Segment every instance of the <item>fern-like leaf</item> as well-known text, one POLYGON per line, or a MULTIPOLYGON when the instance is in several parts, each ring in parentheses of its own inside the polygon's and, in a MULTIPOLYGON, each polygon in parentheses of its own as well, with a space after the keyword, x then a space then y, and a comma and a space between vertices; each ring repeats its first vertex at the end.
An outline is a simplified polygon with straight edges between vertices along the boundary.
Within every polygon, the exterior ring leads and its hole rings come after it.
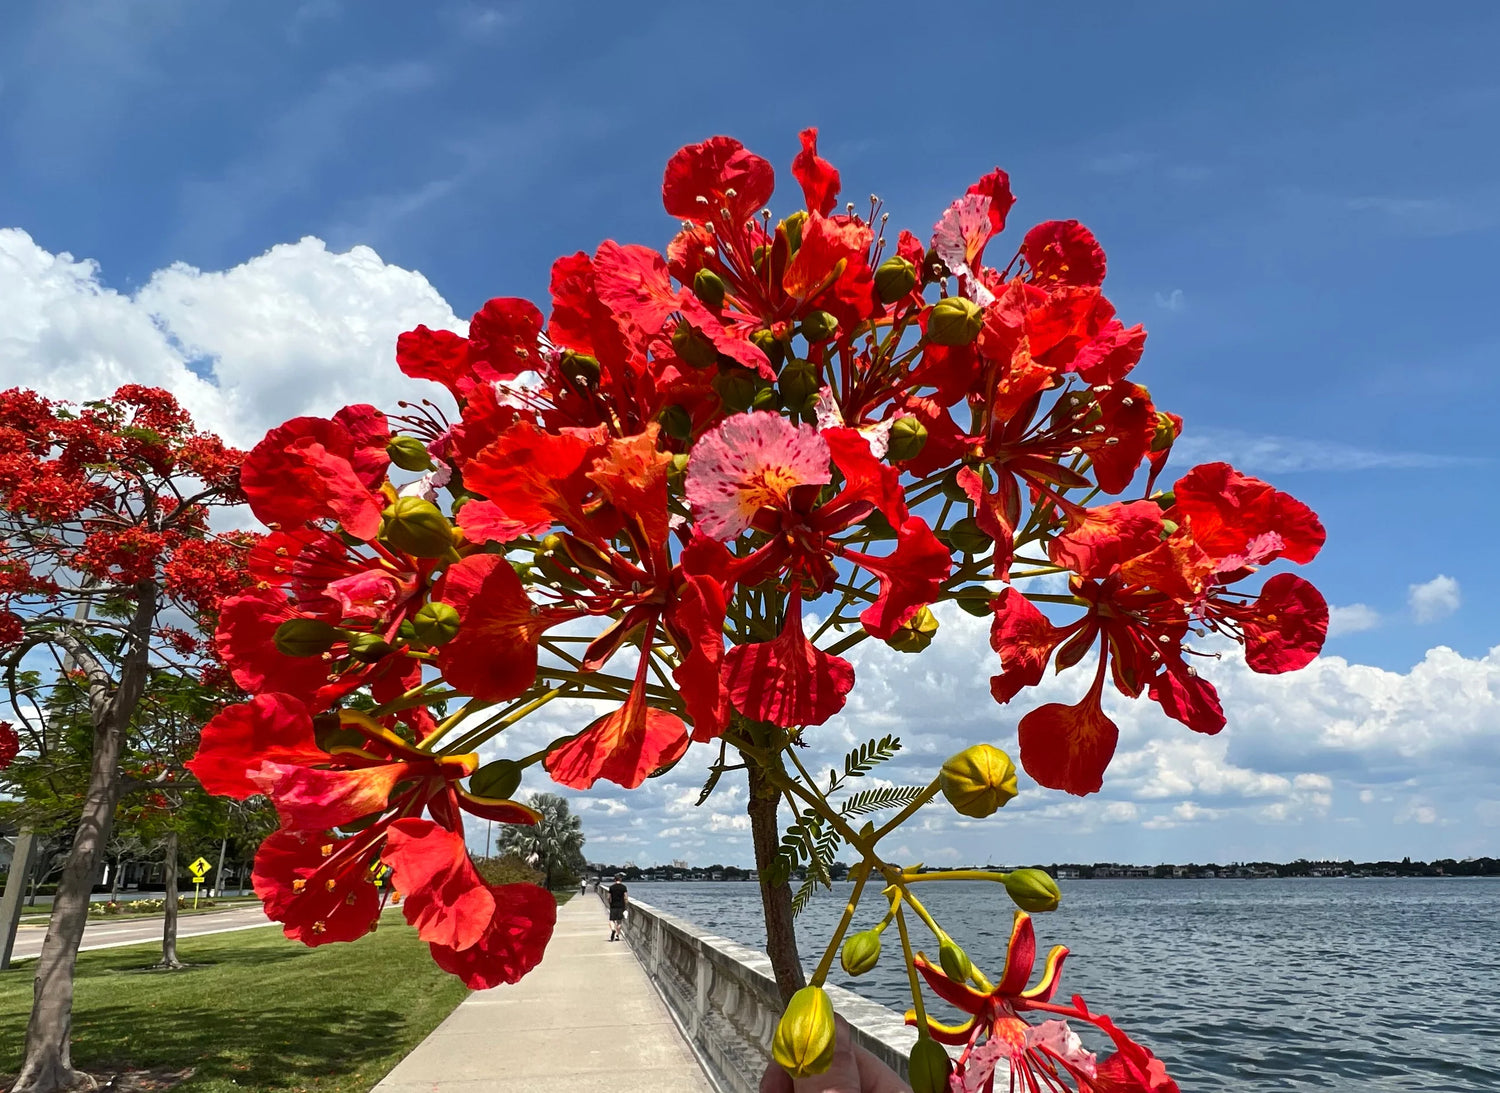
POLYGON ((904 808, 918 800, 924 791, 921 787, 909 786, 892 786, 875 788, 861 791, 852 795, 843 801, 840 807, 840 814, 844 816, 864 815, 892 808, 904 808))

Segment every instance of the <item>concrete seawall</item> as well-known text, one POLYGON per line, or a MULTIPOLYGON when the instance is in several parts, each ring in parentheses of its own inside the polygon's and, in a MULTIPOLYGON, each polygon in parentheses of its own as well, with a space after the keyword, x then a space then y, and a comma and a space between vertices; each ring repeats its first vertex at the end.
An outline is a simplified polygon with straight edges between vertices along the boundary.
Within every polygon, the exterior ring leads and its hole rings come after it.
MULTIPOLYGON (((782 1009, 769 959, 765 954, 703 930, 690 923, 632 898, 625 928, 626 939, 718 1093, 757 1093, 760 1076, 770 1060, 770 1043, 782 1009)), ((856 1041, 904 1076, 907 1056, 916 1037, 914 1030, 904 1025, 902 1014, 832 985, 827 989, 836 1011, 848 1021, 856 1041)))

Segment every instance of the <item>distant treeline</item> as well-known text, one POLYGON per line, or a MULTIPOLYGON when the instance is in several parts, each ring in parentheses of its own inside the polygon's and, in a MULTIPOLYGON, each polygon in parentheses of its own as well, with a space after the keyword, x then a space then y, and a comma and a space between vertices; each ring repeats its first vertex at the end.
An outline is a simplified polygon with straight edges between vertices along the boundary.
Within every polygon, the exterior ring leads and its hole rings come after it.
MULTIPOLYGON (((1030 863, 1060 879, 1192 879, 1215 878, 1258 879, 1310 877, 1435 877, 1500 876, 1500 858, 1482 857, 1462 860, 1447 858, 1429 862, 1406 859, 1368 862, 1297 860, 1289 863, 1253 862, 1166 864, 1143 866, 1104 862, 1092 863, 1030 863)), ((594 878, 624 875, 627 881, 746 881, 758 879, 755 870, 723 865, 691 866, 680 863, 669 866, 639 867, 633 864, 588 864, 588 874, 594 878)), ((846 879, 848 865, 835 863, 831 871, 834 880, 846 879)), ((955 868, 1010 869, 1017 865, 964 865, 955 868)))

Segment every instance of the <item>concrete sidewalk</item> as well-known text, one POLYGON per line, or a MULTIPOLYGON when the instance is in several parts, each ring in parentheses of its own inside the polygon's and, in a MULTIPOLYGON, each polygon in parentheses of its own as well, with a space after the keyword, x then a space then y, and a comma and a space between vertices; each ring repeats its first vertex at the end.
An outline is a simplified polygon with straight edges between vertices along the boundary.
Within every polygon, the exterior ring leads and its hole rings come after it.
POLYGON ((565 1090, 576 1093, 704 1093, 710 1084, 626 942, 607 942, 608 925, 602 903, 591 895, 572 899, 560 908, 557 927, 541 965, 517 984, 471 993, 439 1027, 376 1086, 371 1093, 477 1093, 490 1090, 518 1093, 565 1090))

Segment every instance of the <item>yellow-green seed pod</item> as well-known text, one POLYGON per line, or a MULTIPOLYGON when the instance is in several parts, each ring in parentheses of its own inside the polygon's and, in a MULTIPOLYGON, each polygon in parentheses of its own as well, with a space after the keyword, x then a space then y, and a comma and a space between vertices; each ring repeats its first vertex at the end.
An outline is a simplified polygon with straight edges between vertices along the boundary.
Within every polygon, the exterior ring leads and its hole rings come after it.
POLYGON ((794 994, 777 1026, 772 1043, 772 1057, 795 1079, 824 1073, 830 1066, 835 1048, 836 1029, 831 1001, 822 987, 808 985, 794 994))
POLYGON ((825 311, 817 310, 804 317, 801 326, 802 333, 809 343, 814 344, 823 342, 831 338, 838 328, 839 323, 836 317, 825 311))
POLYGON ((947 1093, 952 1065, 949 1055, 940 1043, 924 1035, 914 1044, 908 1060, 908 1081, 914 1093, 947 1093))
POLYGON ((461 620, 458 611, 449 604, 441 601, 433 601, 424 605, 412 616, 411 621, 414 634, 417 640, 430 647, 442 645, 451 640, 457 635, 461 620))
POLYGON ((939 628, 939 622, 927 606, 923 606, 909 619, 899 627, 887 641, 888 646, 899 652, 908 653, 919 653, 929 646, 939 628))
POLYGON ((765 353, 774 370, 779 368, 785 358, 785 347, 770 329, 761 328, 751 333, 749 340, 765 353))
POLYGON ((947 800, 961 814, 975 818, 983 818, 992 814, 1017 794, 1017 773, 1014 763, 1004 751, 987 744, 979 744, 966 749, 947 760, 941 770, 941 788, 947 800))
POLYGON ((887 460, 893 464, 914 458, 924 449, 928 439, 928 430, 921 420, 911 414, 895 419, 890 430, 887 452, 887 460))
POLYGON ((685 321, 678 324, 671 337, 671 343, 677 356, 693 367, 705 368, 714 366, 718 360, 718 354, 711 340, 685 321))
POLYGON ((840 962, 845 972, 852 976, 863 975, 875 967, 881 954, 881 944, 880 935, 877 930, 873 929, 850 935, 845 941, 840 952, 840 962))
POLYGON ((803 227, 808 218, 808 213, 803 210, 799 210, 778 223, 778 230, 784 231, 789 247, 789 252, 795 252, 801 245, 803 227))
POLYGON ((284 655, 294 657, 306 657, 317 656, 330 649, 342 636, 341 631, 327 622, 312 618, 292 618, 280 624, 273 635, 273 642, 277 650, 284 655))
POLYGON ((386 449, 391 462, 401 469, 414 472, 423 472, 433 469, 435 465, 424 444, 417 437, 397 435, 391 438, 386 449))
POLYGON ((400 497, 382 513, 381 541, 411 556, 423 558, 445 557, 453 552, 454 542, 452 525, 433 503, 419 497, 400 497))
POLYGON ((976 519, 972 517, 966 517, 957 521, 946 530, 947 541, 956 549, 969 556, 977 556, 989 550, 993 544, 991 537, 981 530, 976 519))
POLYGON ((971 962, 965 951, 949 938, 944 937, 939 944, 939 962, 945 974, 951 980, 961 983, 968 980, 972 967, 971 962))
POLYGON ((657 416, 664 432, 669 436, 678 440, 687 440, 691 435, 693 425, 691 415, 682 405, 672 404, 665 407, 657 416))
POLYGON ((874 283, 880 299, 884 304, 891 304, 908 295, 917 283, 917 271, 915 265, 909 260, 900 256, 892 256, 881 263, 874 274, 874 283))
POLYGON ((712 270, 705 268, 698 271, 693 280, 693 292, 708 308, 717 309, 722 307, 726 292, 726 287, 722 279, 712 270))
POLYGON ((514 761, 501 759, 490 762, 478 768, 470 778, 469 785, 470 792, 477 796, 493 799, 508 800, 512 798, 519 787, 522 779, 523 768, 514 761))
POLYGON ((392 647, 377 634, 365 633, 355 633, 348 638, 348 647, 350 655, 355 659, 368 664, 375 663, 392 651, 392 647))
POLYGON ((559 368, 565 377, 580 387, 593 387, 598 383, 601 373, 600 361, 590 355, 567 350, 562 353, 559 363, 559 368))
POLYGON ((819 379, 817 371, 811 363, 805 360, 795 359, 786 363, 778 376, 777 385, 787 406, 801 406, 819 390, 819 379))
POLYGON ((1043 913, 1055 910, 1060 905, 1061 893, 1055 880, 1043 870, 1032 868, 1022 868, 1006 874, 1004 885, 1007 892, 1018 908, 1029 913, 1043 913))
POLYGON ((926 335, 928 340, 938 345, 949 347, 969 346, 977 337, 983 325, 983 311, 978 305, 964 297, 949 296, 937 301, 929 311, 926 335))

